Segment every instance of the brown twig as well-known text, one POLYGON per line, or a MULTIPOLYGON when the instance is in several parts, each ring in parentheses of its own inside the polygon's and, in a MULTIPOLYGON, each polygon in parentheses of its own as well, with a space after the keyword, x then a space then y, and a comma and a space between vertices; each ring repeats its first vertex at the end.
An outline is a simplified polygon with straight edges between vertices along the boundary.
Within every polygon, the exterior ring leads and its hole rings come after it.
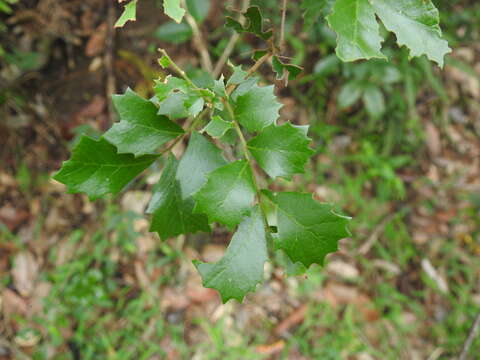
POLYGON ((104 58, 106 74, 106 96, 108 107, 108 114, 110 123, 114 123, 115 120, 114 117, 115 112, 113 108, 113 104, 110 100, 111 95, 116 92, 116 84, 114 70, 114 27, 116 16, 116 10, 113 1, 108 1, 107 26, 106 49, 104 58))
POLYGON ((467 338, 463 346, 462 351, 459 357, 459 360, 466 360, 470 348, 473 342, 479 331, 480 325, 480 312, 479 312, 476 317, 469 331, 468 337, 467 338))
MULTIPOLYGON (((192 29, 193 35, 193 41, 196 48, 199 53, 202 66, 207 72, 212 73, 213 71, 213 66, 209 51, 208 50, 208 45, 204 38, 196 21, 192 15, 187 11, 185 14, 185 19, 192 29)), ((186 9, 185 1, 182 2, 186 9)))
MULTIPOLYGON (((219 59, 214 67, 213 73, 213 77, 216 78, 219 76, 224 66, 234 49, 237 42, 240 37, 238 33, 234 32, 230 38, 228 43, 219 59)), ((250 0, 243 0, 241 11, 244 12, 247 10, 250 4, 250 0)), ((238 20, 243 27, 245 20, 242 16, 238 20)))
POLYGON ((286 18, 287 4, 287 0, 283 0, 282 10, 281 23, 280 36, 278 46, 281 52, 283 52, 285 47, 285 26, 286 18))

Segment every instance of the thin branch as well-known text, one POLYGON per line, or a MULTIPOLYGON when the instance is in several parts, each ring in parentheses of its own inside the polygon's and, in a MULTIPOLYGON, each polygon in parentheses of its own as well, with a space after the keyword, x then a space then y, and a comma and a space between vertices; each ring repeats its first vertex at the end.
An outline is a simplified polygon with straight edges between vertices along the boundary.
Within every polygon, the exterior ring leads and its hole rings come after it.
POLYGON ((282 13, 281 22, 280 37, 278 46, 279 46, 281 52, 283 52, 285 47, 285 26, 286 18, 287 4, 287 0, 283 0, 282 13))
POLYGON ((173 70, 179 74, 189 85, 195 89, 199 89, 198 88, 188 76, 171 58, 168 54, 166 50, 164 49, 159 48, 158 51, 165 57, 169 60, 170 66, 173 70))
MULTIPOLYGON (((192 29, 193 34, 193 38, 194 44, 198 51, 200 55, 202 66, 207 72, 212 73, 213 69, 213 66, 209 51, 208 50, 208 45, 204 38, 196 21, 192 15, 187 11, 185 14, 185 19, 192 29)), ((185 1, 182 1, 184 8, 188 8, 185 5, 185 1)))
POLYGON ((104 57, 106 76, 106 93, 108 112, 108 116, 111 124, 114 122, 115 113, 110 96, 116 92, 116 83, 114 69, 114 57, 115 37, 114 26, 116 15, 116 11, 113 2, 109 2, 107 17, 107 26, 106 49, 104 57))
POLYGON ((470 328, 468 336, 463 346, 462 351, 459 357, 459 360, 466 360, 470 348, 473 342, 479 331, 480 325, 480 311, 477 315, 471 328, 470 328))
MULTIPOLYGON (((230 38, 228 43, 219 59, 215 65, 213 72, 213 77, 218 78, 225 64, 233 51, 238 40, 240 36, 238 33, 234 32, 230 38)), ((245 12, 250 5, 250 0, 243 0, 241 12, 245 12)), ((245 20, 241 15, 238 20, 243 27, 245 20)))

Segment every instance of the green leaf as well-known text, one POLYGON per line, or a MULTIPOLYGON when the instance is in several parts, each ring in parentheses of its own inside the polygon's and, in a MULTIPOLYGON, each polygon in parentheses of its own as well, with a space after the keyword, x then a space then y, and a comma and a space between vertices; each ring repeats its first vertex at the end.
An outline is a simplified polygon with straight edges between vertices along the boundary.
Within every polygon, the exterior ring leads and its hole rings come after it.
POLYGON ((332 0, 303 0, 300 8, 304 11, 303 15, 306 27, 309 28, 316 22, 321 15, 326 15, 329 11, 331 6, 332 0))
POLYGON ((177 173, 177 178, 180 182, 182 193, 184 197, 192 196, 195 193, 204 185, 207 179, 207 175, 214 170, 227 164, 227 162, 223 157, 220 150, 203 136, 195 132, 193 132, 190 138, 189 145, 180 162, 177 173))
POLYGON ((383 40, 379 33, 379 26, 376 20, 374 10, 368 0, 336 0, 332 13, 327 18, 329 25, 337 34, 337 46, 336 51, 338 56, 344 61, 352 61, 360 59, 381 58, 386 58, 381 51, 381 44, 383 40))
POLYGON ((275 55, 272 59, 272 64, 273 68, 277 75, 277 80, 283 79, 288 73, 288 80, 293 80, 301 73, 302 69, 303 68, 293 64, 286 64, 282 63, 278 57, 276 56, 275 55))
POLYGON ((364 89, 363 83, 356 81, 350 81, 343 86, 340 91, 337 100, 340 108, 344 109, 349 107, 356 103, 360 98, 364 89))
POLYGON ((175 77, 171 76, 167 76, 163 81, 156 80, 154 88, 155 94, 159 102, 164 101, 174 90, 178 90, 184 93, 188 92, 189 85, 185 80, 175 77))
POLYGON ((439 15, 438 11, 430 0, 371 0, 372 7, 387 29, 396 35, 399 46, 405 45, 410 51, 410 55, 413 57, 425 54, 429 59, 437 62, 442 68, 445 55, 451 51, 446 40, 442 39, 442 34, 439 25, 439 15))
POLYGON ((366 109, 370 116, 374 118, 379 118, 385 113, 386 109, 385 101, 384 96, 380 89, 374 85, 370 85, 366 87, 366 88, 363 94, 363 100, 365 104, 366 109))
POLYGON ((233 29, 238 33, 242 33, 246 32, 254 34, 266 41, 266 40, 270 39, 274 32, 271 29, 267 31, 263 32, 263 18, 259 8, 257 6, 253 6, 247 9, 244 15, 247 20, 247 26, 242 26, 240 22, 230 17, 226 17, 226 26, 233 29))
POLYGON ((126 6, 125 4, 124 10, 122 14, 115 24, 114 27, 119 28, 119 27, 123 27, 128 21, 135 21, 136 19, 136 10, 137 0, 131 0, 126 6))
POLYGON ((224 256, 216 263, 211 264, 198 261, 193 261, 202 277, 204 286, 210 288, 216 289, 220 294, 224 304, 231 299, 235 299, 241 302, 247 293, 255 291, 256 286, 263 281, 264 267, 264 263, 268 260, 265 229, 260 209, 256 206, 252 211, 251 215, 242 221, 232 239, 228 247, 224 256))
POLYGON ((164 55, 158 60, 159 65, 163 68, 165 69, 169 67, 172 63, 169 57, 164 55))
POLYGON ((234 113, 235 119, 243 125, 250 132, 259 131, 268 126, 275 123, 279 116, 279 110, 282 106, 277 100, 274 91, 273 85, 269 86, 261 87, 255 84, 246 91, 243 91, 241 87, 237 88, 232 95, 234 113))
POLYGON ((325 256, 329 253, 337 251, 338 247, 338 241, 343 238, 348 237, 350 234, 346 227, 350 218, 335 214, 332 210, 330 205, 326 204, 321 204, 314 200, 310 194, 306 194, 287 192, 276 195, 277 211, 277 222, 278 232, 276 240, 276 246, 284 251, 294 263, 299 262, 308 268, 311 264, 315 263, 323 265, 325 256))
POLYGON ((185 13, 185 10, 181 7, 180 2, 181 4, 181 0, 164 0, 163 2, 165 14, 174 20, 179 24, 182 20, 185 13))
POLYGON ((211 1, 209 0, 186 0, 186 4, 189 12, 193 17, 196 21, 201 22, 206 18, 209 12, 211 5, 211 1))
POLYGON ((272 125, 266 128, 257 136, 248 142, 248 148, 259 164, 267 173, 270 177, 275 178, 279 176, 290 179, 294 173, 303 173, 305 164, 314 151, 309 148, 310 139, 305 135, 305 131, 300 128, 292 126, 289 122, 281 126, 272 125))
POLYGON ((153 34, 155 37, 166 42, 174 44, 181 44, 186 42, 191 39, 192 35, 192 30, 190 26, 184 22, 178 23, 170 21, 159 26, 153 34))
POLYGON ((200 231, 210 232, 207 216, 201 214, 194 214, 193 210, 195 203, 192 198, 182 194, 180 182, 177 178, 178 162, 173 155, 170 155, 159 182, 156 186, 148 208, 146 213, 153 214, 150 230, 157 232, 162 240, 182 234, 193 233, 200 231))
POLYGON ((120 116, 120 122, 114 124, 104 135, 105 139, 117 147, 119 153, 130 153, 138 156, 154 152, 158 147, 182 134, 184 130, 164 116, 157 115, 158 108, 151 102, 144 99, 128 88, 124 95, 115 95, 112 97, 113 103, 120 116))
POLYGON ((171 119, 176 119, 188 117, 188 112, 185 105, 188 99, 188 95, 181 92, 174 92, 163 101, 159 105, 158 114, 167 116, 171 119))
POLYGON ((244 160, 240 160, 222 167, 210 173, 207 182, 194 196, 197 203, 194 211, 200 213, 205 213, 211 222, 218 222, 226 225, 231 228, 238 224, 246 214, 248 214, 252 207, 255 195, 255 187, 252 173, 248 162, 244 160))
POLYGON ((235 66, 230 63, 229 65, 232 67, 233 71, 232 75, 230 77, 227 82, 227 87, 230 85, 236 85, 240 84, 246 80, 247 72, 243 70, 241 66, 235 66))
POLYGON ((228 121, 223 120, 220 116, 213 116, 212 119, 202 131, 206 131, 211 137, 216 138, 220 138, 225 135, 225 134, 228 130, 233 128, 233 123, 228 121))
POLYGON ((87 194, 92 201, 108 193, 117 194, 132 180, 140 173, 147 168, 157 159, 157 155, 146 155, 136 158, 132 155, 128 154, 118 154, 116 147, 101 137, 98 141, 83 135, 78 144, 73 150, 71 159, 65 162, 60 170, 53 178, 67 186, 69 193, 76 193, 81 192, 87 194))

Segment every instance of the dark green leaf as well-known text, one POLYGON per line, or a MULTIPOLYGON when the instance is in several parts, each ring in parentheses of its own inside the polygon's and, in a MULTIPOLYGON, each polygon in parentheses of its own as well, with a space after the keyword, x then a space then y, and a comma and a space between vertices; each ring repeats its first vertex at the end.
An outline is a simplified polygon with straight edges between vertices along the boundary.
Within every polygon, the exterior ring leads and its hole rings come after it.
POLYGON ((305 12, 303 14, 306 27, 309 28, 317 21, 320 16, 324 16, 330 11, 332 1, 328 0, 303 0, 301 5, 301 9, 305 12))
POLYGON ((310 139, 305 134, 304 130, 300 128, 292 126, 289 122, 281 126, 272 125, 266 128, 257 136, 248 142, 248 148, 259 164, 267 173, 270 177, 275 178, 279 176, 289 179, 294 173, 303 173, 305 164, 314 151, 309 148, 310 139))
POLYGON ((237 88, 232 95, 233 104, 235 119, 243 125, 250 132, 259 131, 268 126, 275 123, 279 116, 279 110, 282 106, 277 100, 274 94, 274 86, 269 86, 261 87, 257 85, 253 85, 246 91, 242 91, 241 87, 237 88))
POLYGON ((212 119, 203 130, 207 132, 208 134, 214 138, 220 138, 225 135, 225 134, 228 130, 233 128, 233 123, 228 121, 223 120, 220 116, 214 116, 212 119))
POLYGON ((162 240, 182 234, 193 233, 200 231, 210 232, 207 216, 201 214, 193 214, 194 200, 190 197, 182 195, 180 182, 177 178, 178 172, 177 173, 178 162, 173 155, 170 155, 159 182, 154 189, 154 193, 146 213, 153 214, 150 230, 157 232, 162 240))
POLYGON ((263 280, 264 264, 268 259, 267 252, 265 229, 260 209, 256 206, 252 211, 251 215, 242 221, 237 231, 234 235, 226 252, 222 259, 216 263, 211 264, 194 261, 194 263, 202 277, 204 286, 215 289, 220 292, 222 299, 224 303, 231 299, 235 299, 241 302, 246 294, 255 290, 256 286, 263 280))
POLYGON ((186 0, 186 4, 189 12, 194 18, 197 22, 202 22, 207 16, 209 12, 211 5, 211 1, 209 0, 186 0))
POLYGON ((273 30, 263 31, 263 18, 259 8, 256 6, 251 6, 244 15, 247 20, 247 26, 242 26, 240 22, 230 17, 226 17, 226 26, 233 29, 238 33, 242 33, 246 32, 255 34, 256 35, 264 40, 268 40, 273 34, 273 30))
POLYGON ((276 244, 278 248, 283 250, 290 258, 294 262, 301 262, 307 269, 313 262, 323 266, 325 256, 329 253, 334 252, 338 249, 338 241, 343 238, 348 237, 350 234, 346 227, 350 218, 338 215, 333 212, 330 205, 326 204, 321 204, 314 200, 310 194, 292 193, 281 193, 276 196, 277 210, 277 219, 278 235, 276 239, 276 244))
POLYGON ((288 80, 293 80, 301 73, 302 69, 302 68, 296 65, 290 64, 286 64, 282 63, 278 57, 274 56, 272 59, 272 64, 273 68, 277 75, 277 79, 283 79, 288 73, 288 80))
POLYGON ((144 99, 128 88, 124 95, 114 95, 112 99, 115 107, 119 114, 121 121, 113 125, 104 135, 105 139, 114 144, 117 148, 119 153, 130 153, 138 156, 154 152, 158 147, 182 134, 183 132, 182 128, 164 116, 157 115, 158 110, 153 103, 144 99))
POLYGON ((237 225, 242 219, 251 210, 255 195, 255 189, 252 172, 247 161, 240 160, 217 169, 209 174, 207 183, 193 196, 197 202, 194 212, 205 213, 211 222, 218 222, 226 225, 231 228, 237 225))
POLYGON ((117 149, 111 144, 103 138, 95 140, 86 136, 82 136, 81 140, 73 150, 71 159, 65 162, 60 170, 53 178, 67 186, 69 193, 76 193, 81 192, 86 194, 93 200, 102 196, 108 193, 117 194, 132 180, 140 173, 152 164, 158 157, 154 155, 146 155, 136 158, 132 155, 128 154, 117 154, 117 149))
POLYGON ((184 22, 178 23, 170 21, 163 24, 157 28, 153 35, 157 38, 166 42, 177 44, 181 44, 186 42, 191 39, 192 35, 192 31, 190 26, 184 22))

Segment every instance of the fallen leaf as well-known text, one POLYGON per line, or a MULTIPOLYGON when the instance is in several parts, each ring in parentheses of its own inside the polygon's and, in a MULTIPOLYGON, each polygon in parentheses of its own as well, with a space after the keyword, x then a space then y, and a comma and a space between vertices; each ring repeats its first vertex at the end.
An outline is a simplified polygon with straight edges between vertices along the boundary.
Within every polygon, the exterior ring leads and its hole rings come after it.
POLYGON ((16 289, 22 296, 26 297, 30 296, 35 286, 35 282, 38 276, 39 268, 38 263, 30 252, 26 251, 22 251, 15 256, 13 262, 13 267, 12 271, 13 283, 16 289))

